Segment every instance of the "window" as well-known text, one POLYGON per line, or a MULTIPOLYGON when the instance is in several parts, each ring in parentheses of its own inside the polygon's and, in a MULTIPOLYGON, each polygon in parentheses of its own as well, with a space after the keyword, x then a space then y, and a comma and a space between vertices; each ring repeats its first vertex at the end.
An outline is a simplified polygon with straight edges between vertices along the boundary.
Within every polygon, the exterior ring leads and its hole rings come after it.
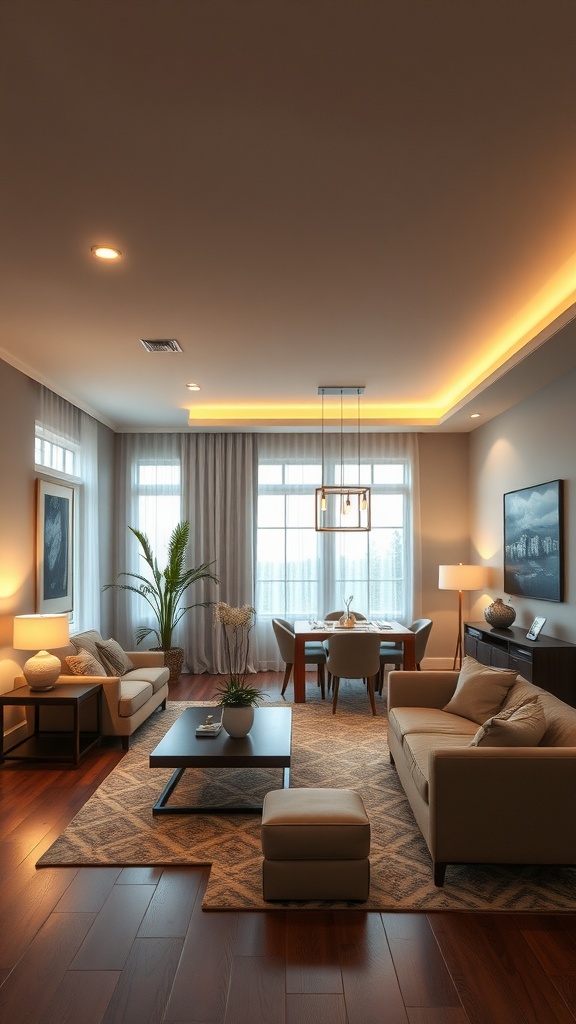
POLYGON ((259 485, 257 523, 257 571, 256 604, 259 615, 298 617, 306 616, 318 608, 321 594, 321 582, 319 570, 319 538, 314 525, 314 492, 321 473, 321 465, 307 464, 273 464, 261 463, 259 467, 259 485))
POLYGON ((168 544, 172 531, 181 519, 181 466, 179 460, 156 460, 144 459, 135 461, 135 488, 137 504, 137 528, 148 537, 154 554, 161 569, 165 566, 168 544))
POLYGON ((50 471, 51 475, 61 475, 71 479, 78 479, 79 474, 78 469, 79 444, 75 440, 58 435, 40 423, 36 421, 35 438, 35 462, 36 466, 50 471))
MULTIPOLYGON (((372 488, 372 530, 367 533, 316 533, 314 526, 314 492, 321 479, 321 464, 316 461, 282 461, 263 456, 259 466, 257 529, 257 566, 256 605, 260 616, 277 616, 295 619, 320 615, 343 607, 344 599, 353 594, 352 607, 373 618, 408 619, 412 616, 411 513, 411 464, 409 458, 362 460, 359 482, 372 488)), ((343 481, 358 484, 358 464, 352 461, 344 464, 343 481)), ((332 479, 340 484, 340 465, 332 463, 332 479)))

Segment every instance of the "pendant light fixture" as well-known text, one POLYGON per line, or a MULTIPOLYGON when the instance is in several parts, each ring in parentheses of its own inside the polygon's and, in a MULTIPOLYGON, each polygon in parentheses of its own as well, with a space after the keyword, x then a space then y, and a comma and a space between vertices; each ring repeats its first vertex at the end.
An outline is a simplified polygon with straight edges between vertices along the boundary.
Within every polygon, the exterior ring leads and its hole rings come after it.
POLYGON ((322 483, 315 491, 315 529, 319 532, 368 532, 371 528, 370 487, 361 484, 360 457, 360 397, 365 390, 364 386, 319 386, 318 391, 322 398, 321 411, 322 418, 321 435, 322 465, 322 483), (338 485, 327 484, 325 473, 325 414, 324 399, 326 395, 340 395, 340 480, 338 485), (357 458, 356 483, 345 480, 344 445, 344 396, 356 396, 356 424, 357 458))

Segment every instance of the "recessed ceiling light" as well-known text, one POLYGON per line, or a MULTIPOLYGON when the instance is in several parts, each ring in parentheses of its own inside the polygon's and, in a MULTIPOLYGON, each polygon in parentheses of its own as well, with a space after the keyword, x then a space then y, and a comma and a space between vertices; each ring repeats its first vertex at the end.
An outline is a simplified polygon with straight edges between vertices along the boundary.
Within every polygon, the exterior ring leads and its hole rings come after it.
POLYGON ((194 383, 186 383, 186 388, 191 391, 198 391, 200 390, 200 386, 198 384, 194 383))
POLYGON ((107 260, 115 260, 122 257, 121 251, 113 247, 102 245, 92 245, 91 250, 93 255, 100 259, 107 260))
POLYGON ((480 417, 480 413, 475 413, 471 414, 470 418, 478 418, 480 417))

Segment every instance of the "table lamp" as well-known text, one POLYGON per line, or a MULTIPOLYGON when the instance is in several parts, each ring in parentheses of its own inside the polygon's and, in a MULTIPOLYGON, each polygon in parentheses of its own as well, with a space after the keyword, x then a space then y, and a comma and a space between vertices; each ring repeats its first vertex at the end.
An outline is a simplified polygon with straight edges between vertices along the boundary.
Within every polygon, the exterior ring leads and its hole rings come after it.
POLYGON ((30 688, 39 691, 52 689, 61 671, 61 660, 48 652, 47 648, 56 649, 64 647, 69 643, 68 614, 33 614, 14 617, 13 646, 15 650, 34 650, 39 651, 24 664, 23 674, 30 688))
POLYGON ((455 565, 439 565, 439 589, 453 590, 458 591, 459 598, 458 603, 458 634, 455 654, 452 668, 455 669, 458 661, 458 668, 462 667, 462 591, 482 590, 489 584, 489 567, 482 565, 469 565, 460 563, 455 565))

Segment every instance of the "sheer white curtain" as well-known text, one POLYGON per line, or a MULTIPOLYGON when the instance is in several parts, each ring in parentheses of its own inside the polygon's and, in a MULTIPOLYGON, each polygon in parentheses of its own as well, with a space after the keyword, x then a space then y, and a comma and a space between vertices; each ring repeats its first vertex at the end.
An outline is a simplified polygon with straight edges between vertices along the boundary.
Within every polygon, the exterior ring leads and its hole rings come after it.
POLYGON ((415 594, 420 571, 419 542, 418 447, 416 434, 361 434, 360 479, 358 475, 357 438, 351 433, 322 436, 318 434, 264 434, 259 436, 259 498, 257 520, 256 606, 258 615, 253 646, 256 666, 262 670, 279 670, 281 662, 271 626, 272 616, 293 619, 324 616, 328 611, 343 608, 344 598, 354 594, 353 607, 370 617, 397 619, 406 623, 416 616, 415 594), (323 481, 327 484, 370 484, 372 496, 372 530, 368 533, 317 533, 314 526, 314 490, 323 481))
POLYGON ((73 462, 63 461, 61 471, 42 465, 42 472, 68 482, 75 487, 74 544, 73 616, 72 627, 75 632, 100 627, 100 595, 98 519, 98 429, 96 420, 47 388, 40 386, 40 408, 36 427, 37 437, 56 448, 62 448, 71 454, 73 462))
MULTIPOLYGON (((172 530, 183 519, 187 518, 183 508, 182 491, 182 434, 153 433, 149 434, 116 434, 115 492, 117 500, 114 561, 116 574, 128 572, 149 576, 146 564, 141 556, 141 547, 128 527, 137 528, 148 536, 154 554, 161 569, 165 566, 167 544, 172 530)), ((128 591, 112 591, 112 605, 116 639, 129 650, 134 648, 134 634, 137 627, 155 625, 151 611, 144 600, 128 591)), ((104 583, 125 583, 138 585, 137 581, 122 576, 104 583)), ((174 641, 178 645, 183 645, 183 626, 179 626, 174 641)), ((151 635, 143 644, 143 648, 156 646, 156 638, 151 635)))
MULTIPOLYGON (((187 591, 185 603, 192 604, 222 600, 234 605, 254 604, 253 579, 256 473, 254 438, 248 434, 122 434, 117 436, 116 480, 118 536, 115 558, 117 571, 141 572, 144 567, 139 545, 127 527, 135 526, 147 534, 160 567, 164 568, 166 543, 174 525, 182 520, 190 521, 189 567, 212 562, 211 570, 220 580, 219 586, 209 581, 198 581, 187 591)), ((173 642, 184 648, 188 670, 196 672, 226 672, 221 632, 214 627, 212 609, 199 607, 186 614, 177 628, 173 642)), ((114 619, 120 642, 132 646, 135 628, 153 621, 146 602, 129 592, 117 591, 114 596, 114 619)), ((144 647, 155 646, 155 640, 144 641, 144 647)))

